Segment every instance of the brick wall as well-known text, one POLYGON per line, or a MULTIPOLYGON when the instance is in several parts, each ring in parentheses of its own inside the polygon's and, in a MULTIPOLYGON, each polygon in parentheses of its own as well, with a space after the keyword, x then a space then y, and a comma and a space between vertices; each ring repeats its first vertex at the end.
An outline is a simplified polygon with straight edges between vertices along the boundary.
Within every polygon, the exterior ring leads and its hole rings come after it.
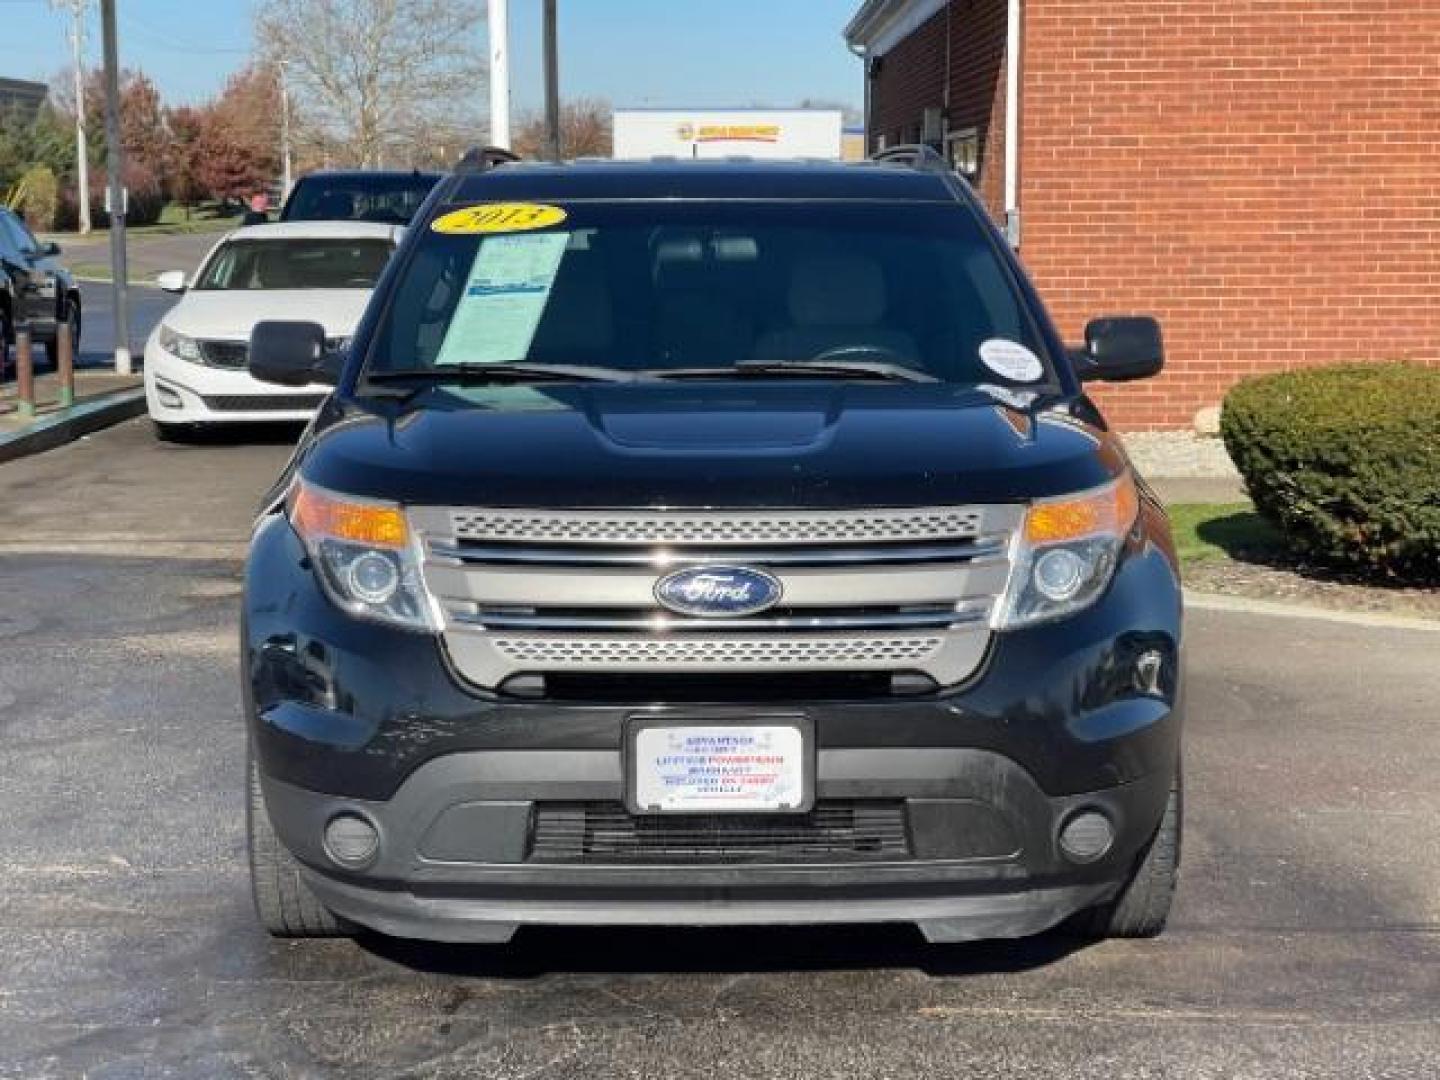
POLYGON ((975 181, 983 199, 998 217, 1003 207, 1004 107, 1004 60, 1006 0, 953 0, 948 10, 942 10, 885 55, 879 76, 872 82, 870 137, 883 133, 888 145, 915 141, 925 108, 945 107, 948 131, 978 128, 981 145, 981 171, 975 181), (949 95, 946 106, 947 67, 949 95))
POLYGON ((886 145, 914 142, 925 108, 942 106, 946 59, 945 36, 947 15, 943 11, 924 23, 918 30, 901 41, 880 60, 879 74, 870 82, 870 114, 867 130, 873 151, 876 137, 883 135, 886 145))
POLYGON ((1154 312, 1165 322, 1170 366, 1160 380, 1103 389, 1097 395, 1115 423, 1128 428, 1180 426, 1247 373, 1347 360, 1440 360, 1440 0, 1026 0, 1021 174, 1024 258, 1066 336, 1078 339, 1086 317, 1105 312, 1154 312))

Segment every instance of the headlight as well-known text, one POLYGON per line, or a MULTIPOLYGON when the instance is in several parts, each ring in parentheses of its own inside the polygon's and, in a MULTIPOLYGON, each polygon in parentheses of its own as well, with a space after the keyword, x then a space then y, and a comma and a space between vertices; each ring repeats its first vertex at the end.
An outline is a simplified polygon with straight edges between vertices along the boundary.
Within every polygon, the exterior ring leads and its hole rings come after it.
POLYGON ((330 599, 350 614, 414 630, 433 630, 436 625, 420 576, 418 543, 401 508, 395 504, 355 500, 331 493, 297 479, 287 497, 288 518, 314 561, 322 585, 330 599))
POLYGON ((167 325, 162 323, 159 330, 158 341, 161 348, 183 360, 195 363, 203 363, 204 361, 198 341, 186 335, 176 332, 167 325))
POLYGON ((1080 495, 1038 501, 1030 506, 1012 547, 1012 570, 1006 594, 996 608, 993 623, 996 630, 1012 629, 1063 617, 1092 604, 1110 583, 1121 549, 1138 516, 1139 498, 1133 478, 1128 472, 1114 482, 1080 495))

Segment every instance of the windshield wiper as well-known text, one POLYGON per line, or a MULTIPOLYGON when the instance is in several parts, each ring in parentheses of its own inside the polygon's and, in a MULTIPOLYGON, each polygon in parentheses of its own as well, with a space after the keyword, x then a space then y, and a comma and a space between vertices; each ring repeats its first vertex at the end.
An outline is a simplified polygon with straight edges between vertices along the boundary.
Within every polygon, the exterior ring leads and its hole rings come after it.
POLYGON ((412 381, 442 383, 455 382, 470 384, 546 382, 632 382, 650 378, 643 373, 616 368, 597 366, 538 363, 504 362, 500 363, 464 363, 439 365, 432 367, 366 372, 365 380, 375 383, 406 382, 412 381))
POLYGON ((780 361, 744 360, 730 366, 671 369, 650 369, 647 374, 663 379, 756 377, 801 378, 858 378, 925 383, 936 383, 942 381, 927 373, 904 365, 880 361, 780 361))

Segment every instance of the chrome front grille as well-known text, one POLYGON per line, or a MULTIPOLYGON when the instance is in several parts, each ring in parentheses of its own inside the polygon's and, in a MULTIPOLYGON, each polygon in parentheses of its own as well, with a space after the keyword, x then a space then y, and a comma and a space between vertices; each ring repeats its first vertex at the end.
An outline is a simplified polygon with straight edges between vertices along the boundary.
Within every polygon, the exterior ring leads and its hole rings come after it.
POLYGON ((424 582, 444 617, 445 643, 459 671, 476 684, 494 688, 515 674, 708 673, 921 672, 943 686, 960 682, 977 668, 989 639, 988 617, 1008 578, 1009 537, 1021 519, 1017 505, 847 511, 547 511, 440 507, 411 509, 410 517, 425 546, 424 582), (656 582, 679 568, 708 564, 738 565, 768 572, 780 581, 784 594, 778 606, 751 615, 686 617, 666 610, 655 597, 656 582))
POLYGON ((198 344, 204 363, 210 366, 233 369, 242 369, 248 366, 248 343, 244 341, 202 340, 198 344))
MULTIPOLYGON (((248 341, 240 340, 202 339, 198 343, 203 363, 213 367, 238 370, 248 368, 248 341)), ((331 337, 326 339, 325 344, 327 351, 334 352, 348 343, 348 338, 331 337)))
POLYGON ((803 544, 881 543, 973 538, 980 534, 982 515, 976 508, 928 508, 922 509, 827 512, 711 513, 655 511, 618 513, 546 512, 515 510, 454 510, 450 516, 453 535, 460 540, 538 544, 668 544, 723 545, 762 543, 803 544))

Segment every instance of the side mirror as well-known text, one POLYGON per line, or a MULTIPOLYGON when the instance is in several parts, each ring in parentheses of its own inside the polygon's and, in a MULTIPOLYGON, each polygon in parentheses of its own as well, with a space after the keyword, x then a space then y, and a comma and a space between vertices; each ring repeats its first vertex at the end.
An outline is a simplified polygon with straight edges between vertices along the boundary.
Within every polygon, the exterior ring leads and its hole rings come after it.
POLYGON ((1164 349, 1162 333, 1158 321, 1150 317, 1107 317, 1091 321, 1085 328, 1085 347, 1073 353, 1079 378, 1083 381, 1123 382, 1147 378, 1159 374, 1164 365, 1164 349))
POLYGON ((183 271, 175 270, 160 273, 155 279, 156 286, 164 291, 172 293, 184 293, 187 287, 186 276, 183 271))
POLYGON ((255 324, 250 338, 248 368, 250 374, 258 380, 279 385, 297 387, 318 383, 333 385, 338 381, 338 356, 326 352, 324 328, 319 323, 299 321, 263 321, 255 324))
POLYGON ((40 255, 48 257, 58 256, 61 252, 61 247, 57 242, 49 241, 40 245, 40 255))

